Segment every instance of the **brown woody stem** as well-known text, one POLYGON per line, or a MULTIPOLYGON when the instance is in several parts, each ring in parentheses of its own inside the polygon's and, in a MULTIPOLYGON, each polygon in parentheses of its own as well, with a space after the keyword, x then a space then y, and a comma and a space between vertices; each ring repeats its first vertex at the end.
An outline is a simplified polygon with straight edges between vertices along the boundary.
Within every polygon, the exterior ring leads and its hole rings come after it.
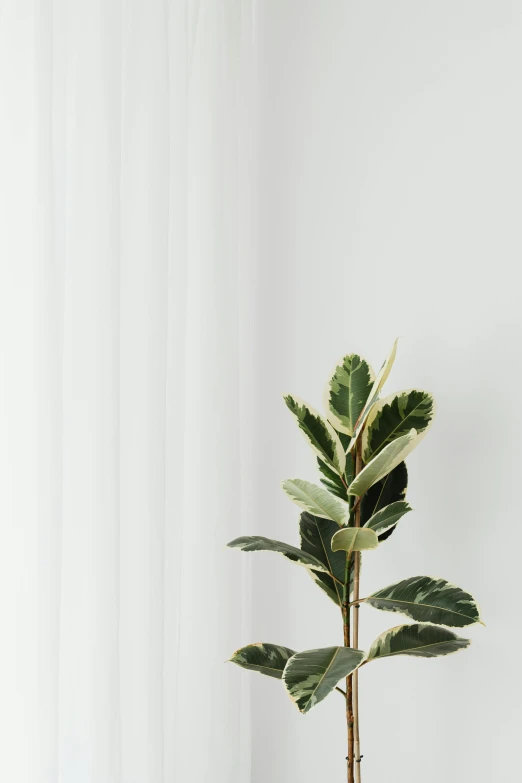
MULTIPOLYGON (((346 677, 346 705, 347 739, 348 750, 347 761, 347 779, 348 783, 355 783, 354 772, 354 724, 353 701, 352 676, 346 677)), ((342 607, 344 636, 344 647, 350 647, 350 631, 351 609, 349 605, 350 575, 350 556, 348 553, 346 557, 345 578, 345 582, 343 592, 343 603, 342 607)))
MULTIPOLYGON (((361 767, 359 721, 359 685, 358 670, 356 670, 351 677, 353 684, 354 749, 355 761, 355 783, 361 783, 361 767)), ((353 630, 353 645, 354 649, 359 649, 359 618, 360 574, 361 552, 359 551, 354 553, 354 577, 353 600, 354 607, 353 630)), ((356 445, 355 470, 355 476, 362 470, 361 445, 360 438, 356 445)), ((360 497, 358 502, 355 507, 354 518, 354 524, 356 528, 361 527, 360 510, 360 497)))
MULTIPOLYGON (((353 679, 349 675, 346 679, 346 711, 347 733, 347 779, 348 783, 355 783, 354 724, 353 695, 353 679)), ((350 593, 350 578, 351 554, 347 552, 346 557, 344 581, 342 610, 344 633, 344 644, 347 648, 351 646, 351 616, 350 593)), ((352 458, 350 454, 347 454, 348 459, 352 458)), ((349 501, 351 506, 351 497, 349 501)))

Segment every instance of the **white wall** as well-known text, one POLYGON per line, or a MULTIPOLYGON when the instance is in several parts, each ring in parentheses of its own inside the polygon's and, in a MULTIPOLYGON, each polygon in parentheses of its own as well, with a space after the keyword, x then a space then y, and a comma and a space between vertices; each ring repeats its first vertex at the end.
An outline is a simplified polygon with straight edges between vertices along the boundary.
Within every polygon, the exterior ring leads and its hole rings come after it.
MULTIPOLYGON (((260 104, 260 264, 257 299, 255 466, 259 491, 251 507, 252 530, 294 541, 298 515, 281 493, 280 480, 292 476, 315 477, 313 463, 279 396, 291 390, 319 406, 323 383, 334 361, 344 352, 359 351, 378 367, 397 334, 403 338, 388 390, 417 386, 434 391, 438 404, 437 420, 428 438, 409 460, 411 514, 388 544, 364 560, 363 593, 419 572, 443 576, 474 592, 480 601, 487 627, 470 630, 474 642, 470 651, 436 661, 401 659, 379 662, 361 673, 363 766, 364 783, 386 780, 395 783, 513 780, 518 766, 521 702, 519 592, 521 529, 518 489, 522 467, 519 389, 522 376, 520 294, 522 178, 522 5, 506 0, 408 0, 357 2, 342 0, 265 0, 258 5, 260 104)), ((275 682, 252 676, 253 783, 340 781, 344 779, 345 734, 342 699, 333 697, 302 718, 275 682)), ((254 557, 252 639, 278 642, 301 649, 338 643, 342 636, 338 614, 307 577, 279 558, 254 557)), ((362 646, 397 619, 368 609, 362 612, 362 646)))

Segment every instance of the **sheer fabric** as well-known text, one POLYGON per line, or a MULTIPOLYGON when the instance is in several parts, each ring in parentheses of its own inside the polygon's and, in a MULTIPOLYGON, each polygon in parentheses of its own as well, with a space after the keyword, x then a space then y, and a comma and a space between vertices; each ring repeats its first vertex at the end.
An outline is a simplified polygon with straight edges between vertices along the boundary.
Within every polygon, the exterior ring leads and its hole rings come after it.
POLYGON ((0 8, 1 323, 2 398, 0 408, 2 545, 0 559, 3 642, 0 778, 18 783, 156 783, 160 781, 248 781, 250 773, 247 681, 222 664, 245 637, 244 561, 229 555, 223 544, 242 530, 242 434, 240 418, 246 372, 240 311, 248 306, 248 282, 242 275, 251 254, 253 55, 251 4, 240 0, 96 0, 8 0, 0 8))

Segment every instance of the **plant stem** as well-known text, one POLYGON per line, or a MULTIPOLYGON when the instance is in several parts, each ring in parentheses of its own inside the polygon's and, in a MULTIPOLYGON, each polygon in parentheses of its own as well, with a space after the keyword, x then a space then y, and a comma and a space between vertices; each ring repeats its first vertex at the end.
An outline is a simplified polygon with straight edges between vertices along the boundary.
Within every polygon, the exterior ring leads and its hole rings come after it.
MULTIPOLYGON (((359 722, 359 690, 358 671, 353 672, 353 715, 355 770, 355 783, 361 783, 361 766, 360 745, 359 722)), ((359 551, 354 553, 354 580, 353 599, 354 607, 353 630, 353 647, 358 650, 359 644, 359 604, 358 604, 360 592, 359 592, 361 552, 359 551)), ((356 446, 355 471, 355 476, 362 470, 361 445, 360 439, 356 446)), ((358 502, 355 508, 355 512, 354 523, 356 528, 361 527, 360 512, 360 502, 358 502)))
MULTIPOLYGON (((346 677, 346 710, 347 732, 347 744, 348 748, 347 763, 347 779, 348 783, 355 783, 354 772, 354 724, 353 701, 352 676, 346 677)), ((350 631, 351 609, 349 604, 350 598, 350 556, 348 553, 346 557, 345 576, 345 582, 343 590, 343 603, 342 607, 344 634, 344 646, 350 647, 350 631)))
MULTIPOLYGON (((346 678, 346 711, 347 733, 347 779, 348 783, 355 783, 354 769, 355 765, 354 742, 354 723, 353 700, 353 680, 351 675, 346 678)), ((350 581, 351 553, 346 553, 343 595, 342 612, 343 616, 344 636, 344 644, 347 648, 351 646, 351 624, 350 581)), ((348 502, 351 509, 353 505, 353 498, 348 496, 348 502)), ((348 454, 347 459, 353 459, 352 455, 348 454)), ((347 489, 348 487, 343 478, 344 487, 347 489)))

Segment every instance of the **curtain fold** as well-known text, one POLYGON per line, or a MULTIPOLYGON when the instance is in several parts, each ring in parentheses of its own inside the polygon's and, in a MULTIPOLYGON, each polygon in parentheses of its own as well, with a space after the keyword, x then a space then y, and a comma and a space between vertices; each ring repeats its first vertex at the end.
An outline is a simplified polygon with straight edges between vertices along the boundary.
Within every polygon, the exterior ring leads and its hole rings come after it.
POLYGON ((222 663, 247 639, 249 580, 246 562, 229 555, 223 544, 243 530, 248 467, 249 322, 245 315, 253 296, 254 170, 255 43, 251 2, 244 0, 96 0, 10 0, 1 4, 0 35, 1 292, 2 386, 0 412, 2 482, 0 512, 2 518, 1 597, 6 645, 0 727, 7 744, 0 757, 0 778, 21 783, 150 783, 207 780, 240 783, 250 780, 248 682, 222 663))

